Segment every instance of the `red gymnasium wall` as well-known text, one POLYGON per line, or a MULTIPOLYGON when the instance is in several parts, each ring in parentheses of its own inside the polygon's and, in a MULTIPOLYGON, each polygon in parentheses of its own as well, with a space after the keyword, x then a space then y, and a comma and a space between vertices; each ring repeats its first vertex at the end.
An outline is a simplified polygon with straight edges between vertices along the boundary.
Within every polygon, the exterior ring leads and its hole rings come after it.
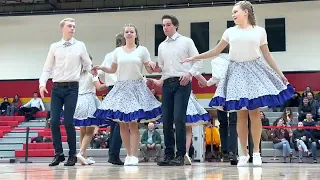
MULTIPOLYGON (((7 97, 12 98, 16 94, 18 94, 22 100, 24 102, 28 101, 32 96, 34 91, 38 92, 38 80, 32 79, 30 80, 0 80, 0 101, 2 101, 2 97, 6 96, 7 97)), ((320 91, 320 85, 319 81, 320 77, 320 72, 287 72, 285 74, 291 84, 296 87, 296 91, 303 92, 306 86, 310 86, 315 91, 320 91)), ((200 88, 197 83, 195 78, 192 83, 193 91, 197 98, 206 99, 211 98, 215 90, 215 86, 212 87, 200 88)), ((47 88, 49 92, 43 102, 50 102, 50 94, 52 85, 52 81, 48 81, 47 88)), ((156 87, 149 86, 150 88, 154 88, 157 92, 157 93, 161 95, 161 89, 156 87)), ((107 92, 105 91, 96 93, 100 96, 107 92)), ((206 79, 209 79, 211 75, 204 75, 206 79)))

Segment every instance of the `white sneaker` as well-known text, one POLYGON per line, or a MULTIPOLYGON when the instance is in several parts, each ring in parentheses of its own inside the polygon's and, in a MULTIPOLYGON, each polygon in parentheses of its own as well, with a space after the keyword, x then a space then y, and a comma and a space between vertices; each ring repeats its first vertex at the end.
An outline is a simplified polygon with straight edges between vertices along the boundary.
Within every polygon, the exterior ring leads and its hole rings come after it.
POLYGON ((246 156, 240 156, 238 160, 237 166, 240 167, 244 166, 248 166, 248 162, 250 158, 250 156, 248 155, 246 156))
POLYGON ((131 156, 126 156, 125 160, 124 165, 127 166, 131 164, 131 156))
POLYGON ((88 165, 87 161, 86 160, 81 154, 80 151, 76 156, 79 161, 84 165, 88 165))
POLYGON ((95 162, 93 158, 90 157, 86 159, 87 164, 90 165, 94 164, 95 162))
POLYGON ((185 165, 191 165, 191 163, 192 163, 190 158, 187 153, 186 153, 184 157, 184 161, 185 165))
POLYGON ((256 166, 261 166, 262 164, 262 159, 260 155, 260 153, 253 153, 253 165, 256 166))
POLYGON ((139 159, 137 157, 133 156, 132 156, 130 160, 130 165, 134 166, 138 165, 139 161, 139 159))

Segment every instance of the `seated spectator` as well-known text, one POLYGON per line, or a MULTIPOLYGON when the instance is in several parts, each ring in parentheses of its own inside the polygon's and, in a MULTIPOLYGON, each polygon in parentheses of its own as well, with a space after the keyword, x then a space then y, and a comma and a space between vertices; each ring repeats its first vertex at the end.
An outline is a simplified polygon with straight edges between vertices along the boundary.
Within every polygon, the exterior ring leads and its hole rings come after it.
POLYGON ((317 129, 313 129, 310 131, 311 145, 312 155, 313 159, 313 163, 317 163, 317 149, 320 149, 320 122, 317 122, 316 126, 318 127, 317 129))
POLYGON ((298 107, 301 103, 301 95, 297 92, 295 92, 293 96, 290 100, 288 106, 289 107, 298 107))
MULTIPOLYGON (((316 110, 314 111, 317 111, 317 110, 319 106, 319 102, 318 101, 314 99, 314 97, 313 93, 309 92, 307 93, 307 97, 311 106, 316 110)), ((318 116, 312 116, 316 119, 317 117, 318 116)), ((315 112, 315 115, 317 115, 317 113, 315 112)))
POLYGON ((284 109, 282 116, 281 116, 285 123, 285 124, 289 126, 293 126, 293 114, 291 108, 288 107, 284 109))
POLYGON ((0 115, 6 115, 7 107, 9 106, 10 108, 10 104, 9 101, 7 97, 2 98, 4 99, 4 100, 3 104, 2 102, 0 107, 1 113, 0 115))
POLYGON ((303 100, 302 104, 299 105, 298 110, 299 114, 298 118, 299 122, 302 122, 306 117, 306 113, 311 112, 311 113, 313 116, 314 118, 315 114, 315 110, 311 105, 309 102, 308 98, 306 97, 304 97, 303 100))
MULTIPOLYGON (((303 126, 305 127, 312 126, 316 126, 316 122, 314 121, 311 113, 307 113, 306 116, 306 118, 303 122, 303 126)), ((306 129, 306 131, 310 132, 310 129, 306 129)))
MULTIPOLYGON (((282 126, 287 127, 291 126, 289 125, 287 125, 285 121, 284 121, 282 117, 279 118, 275 120, 277 121, 274 121, 273 126, 277 126, 280 120, 281 122, 282 120, 282 126)), ((293 134, 292 129, 290 128, 285 129, 289 132, 289 137, 291 138, 293 134)))
POLYGON ((45 108, 41 98, 38 97, 38 93, 36 92, 34 92, 33 97, 27 104, 23 105, 21 109, 19 110, 19 114, 21 115, 25 115, 26 118, 25 121, 31 121, 29 120, 34 119, 34 114, 35 116, 36 112, 40 111, 40 106, 43 112, 44 110, 45 112, 45 108))
POLYGON ((315 96, 315 101, 316 99, 319 103, 320 101, 320 92, 318 92, 315 96))
POLYGON ((158 162, 160 157, 161 143, 161 137, 159 131, 158 133, 156 129, 154 129, 154 125, 153 123, 149 123, 148 125, 148 129, 145 130, 141 138, 141 150, 143 158, 143 160, 141 161, 145 162, 149 161, 149 158, 147 156, 147 151, 150 150, 155 150, 156 152, 156 157, 154 161, 157 162, 158 162))
MULTIPOLYGON (((262 126, 270 126, 270 123, 268 118, 266 118, 264 112, 260 111, 260 117, 262 124, 262 126)), ((261 138, 263 141, 267 141, 269 138, 268 134, 269 134, 270 129, 264 128, 262 129, 261 138)))
POLYGON ((98 131, 98 133, 93 137, 93 141, 92 142, 93 148, 98 149, 103 148, 107 148, 108 146, 107 141, 108 143, 109 134, 105 131, 98 131))
POLYGON ((7 110, 6 115, 8 116, 12 116, 17 112, 18 112, 22 104, 18 96, 19 95, 15 95, 11 104, 11 106, 7 106, 7 110))
POLYGON ((311 88, 310 86, 307 86, 305 90, 302 95, 302 98, 307 97, 307 93, 310 92, 314 95, 314 93, 311 88))
POLYGON ((307 147, 309 138, 309 134, 306 130, 301 127, 303 127, 303 123, 301 122, 298 123, 298 127, 297 129, 293 131, 293 135, 292 140, 294 144, 295 150, 298 150, 299 152, 299 163, 300 163, 304 162, 302 161, 303 153, 308 153, 306 154, 310 155, 310 153, 307 147))
MULTIPOLYGON (((293 152, 291 148, 289 143, 290 139, 288 130, 286 129, 278 128, 271 130, 271 137, 273 141, 274 145, 273 147, 276 149, 282 149, 283 153, 282 152, 283 158, 283 162, 286 163, 287 152, 288 154, 289 152, 290 159, 292 158, 293 154, 293 152)), ((279 127, 283 127, 284 125, 284 121, 281 119, 279 119, 277 125, 279 127)))
POLYGON ((291 99, 287 100, 284 104, 280 106, 280 111, 285 111, 283 110, 287 107, 298 107, 301 103, 301 95, 297 92, 295 90, 295 92, 292 97, 291 99))

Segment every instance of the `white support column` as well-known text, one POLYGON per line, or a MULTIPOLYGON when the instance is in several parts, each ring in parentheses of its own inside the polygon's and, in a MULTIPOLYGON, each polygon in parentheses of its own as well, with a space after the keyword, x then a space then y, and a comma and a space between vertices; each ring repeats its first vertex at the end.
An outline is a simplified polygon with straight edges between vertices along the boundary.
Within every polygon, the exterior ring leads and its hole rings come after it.
POLYGON ((204 146, 204 130, 203 126, 196 126, 192 128, 193 138, 193 146, 195 150, 194 156, 194 160, 198 162, 204 162, 205 157, 204 146))

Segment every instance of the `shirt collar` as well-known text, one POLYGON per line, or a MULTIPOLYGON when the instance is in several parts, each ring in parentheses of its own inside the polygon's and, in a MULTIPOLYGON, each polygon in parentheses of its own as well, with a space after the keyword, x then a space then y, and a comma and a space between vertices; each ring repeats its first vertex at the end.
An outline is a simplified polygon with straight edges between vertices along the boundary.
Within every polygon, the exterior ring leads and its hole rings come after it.
MULTIPOLYGON (((75 43, 75 38, 72 37, 68 42, 70 42, 72 45, 75 43)), ((61 40, 62 46, 66 41, 67 43, 67 41, 62 38, 61 40)))
POLYGON ((167 40, 167 42, 171 40, 175 41, 175 40, 181 36, 177 31, 170 39, 167 35, 166 42, 167 40))

